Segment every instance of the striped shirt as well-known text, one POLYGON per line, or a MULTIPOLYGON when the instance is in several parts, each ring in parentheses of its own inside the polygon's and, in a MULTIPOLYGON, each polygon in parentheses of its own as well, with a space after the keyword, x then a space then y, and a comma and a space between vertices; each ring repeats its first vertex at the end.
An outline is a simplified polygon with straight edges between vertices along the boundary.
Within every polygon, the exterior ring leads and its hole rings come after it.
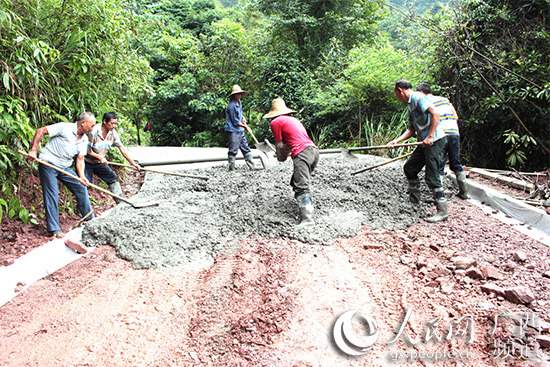
POLYGON ((458 117, 456 111, 454 107, 447 98, 433 95, 429 95, 432 101, 433 106, 435 107, 440 116, 440 123, 439 123, 446 135, 459 135, 458 121, 458 117))

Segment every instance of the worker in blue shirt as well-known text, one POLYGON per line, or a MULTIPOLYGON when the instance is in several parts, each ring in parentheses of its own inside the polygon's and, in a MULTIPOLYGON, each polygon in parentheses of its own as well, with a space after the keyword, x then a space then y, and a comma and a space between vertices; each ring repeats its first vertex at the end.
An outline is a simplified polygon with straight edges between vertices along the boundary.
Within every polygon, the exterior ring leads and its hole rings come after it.
POLYGON ((226 121, 224 129, 228 136, 228 169, 231 171, 235 169, 235 162, 239 149, 242 153, 246 163, 250 169, 255 169, 254 165, 252 153, 244 133, 244 127, 246 124, 246 120, 243 115, 243 109, 241 99, 244 94, 246 94, 246 91, 242 90, 239 85, 234 85, 231 92, 229 105, 226 109, 226 121))

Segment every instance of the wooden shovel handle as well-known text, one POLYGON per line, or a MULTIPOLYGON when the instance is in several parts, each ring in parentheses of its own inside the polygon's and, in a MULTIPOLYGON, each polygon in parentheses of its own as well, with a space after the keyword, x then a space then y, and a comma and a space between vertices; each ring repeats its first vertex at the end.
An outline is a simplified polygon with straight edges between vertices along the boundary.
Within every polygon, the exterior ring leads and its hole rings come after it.
POLYGON ((424 143, 420 142, 415 142, 413 143, 407 143, 391 145, 383 145, 373 146, 357 147, 345 148, 349 151, 360 151, 364 150, 385 149, 391 149, 403 147, 408 147, 421 145, 424 143))
POLYGON ((249 124, 245 124, 244 126, 245 128, 249 133, 252 137, 256 145, 259 145, 259 142, 255 136, 251 129, 248 125, 249 124))
MULTIPOLYGON (((77 176, 65 171, 62 169, 46 161, 31 156, 27 153, 19 149, 19 153, 34 160, 39 163, 43 165, 51 168, 63 174, 79 181, 80 183, 80 178, 77 176)), ((121 196, 115 194, 103 188, 92 183, 88 183, 88 187, 90 187, 96 190, 111 196, 117 199, 132 205, 128 200, 121 196)))
MULTIPOLYGON (((150 172, 168 175, 178 176, 179 177, 194 178, 204 180, 209 180, 209 177, 205 176, 187 174, 183 174, 172 172, 157 170, 149 168, 143 168, 143 167, 139 170, 150 172)), ((118 166, 129 168, 131 168, 137 170, 135 167, 127 164, 119 163, 115 162, 107 161, 108 164, 118 166)))
POLYGON ((351 174, 354 175, 380 167, 396 161, 407 157, 413 154, 413 152, 411 152, 405 154, 389 160, 363 169, 352 172, 351 174))

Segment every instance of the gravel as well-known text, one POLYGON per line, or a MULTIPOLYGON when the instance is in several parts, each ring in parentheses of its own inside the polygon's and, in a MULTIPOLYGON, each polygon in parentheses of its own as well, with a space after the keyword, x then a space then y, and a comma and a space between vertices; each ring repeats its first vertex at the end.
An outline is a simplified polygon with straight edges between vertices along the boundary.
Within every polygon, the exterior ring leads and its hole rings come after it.
POLYGON ((253 235, 263 238, 288 238, 314 245, 332 245, 336 239, 355 235, 365 223, 374 229, 401 229, 409 226, 425 216, 431 196, 424 184, 423 201, 417 207, 409 203, 406 191, 407 184, 400 164, 393 164, 354 176, 349 175, 352 171, 381 161, 378 157, 364 156, 359 160, 350 162, 339 158, 322 157, 313 177, 312 190, 315 208, 315 226, 298 230, 299 214, 289 182, 292 171, 291 160, 266 170, 249 171, 242 167, 229 173, 224 166, 205 170, 184 171, 212 177, 208 182, 157 174, 147 174, 144 184, 140 192, 132 198, 133 202, 158 202, 160 206, 135 209, 124 203, 114 208, 108 216, 91 221, 84 227, 83 240, 87 246, 110 245, 115 247, 119 256, 132 262, 136 268, 174 266, 214 255, 243 238, 253 235))

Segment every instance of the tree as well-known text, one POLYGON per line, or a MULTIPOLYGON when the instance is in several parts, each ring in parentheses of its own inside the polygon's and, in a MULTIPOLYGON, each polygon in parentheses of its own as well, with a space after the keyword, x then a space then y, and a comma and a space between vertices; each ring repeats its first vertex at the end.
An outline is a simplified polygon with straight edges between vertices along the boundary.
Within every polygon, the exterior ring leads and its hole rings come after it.
POLYGON ((467 0, 460 11, 454 27, 441 37, 437 53, 438 63, 435 76, 442 88, 440 92, 450 96, 459 113, 465 120, 463 131, 466 152, 473 164, 496 167, 513 166, 528 169, 547 168, 550 161, 550 125, 547 120, 550 115, 550 66, 548 59, 550 48, 548 25, 550 17, 550 3, 546 0, 499 1, 495 0, 479 1, 467 0))

